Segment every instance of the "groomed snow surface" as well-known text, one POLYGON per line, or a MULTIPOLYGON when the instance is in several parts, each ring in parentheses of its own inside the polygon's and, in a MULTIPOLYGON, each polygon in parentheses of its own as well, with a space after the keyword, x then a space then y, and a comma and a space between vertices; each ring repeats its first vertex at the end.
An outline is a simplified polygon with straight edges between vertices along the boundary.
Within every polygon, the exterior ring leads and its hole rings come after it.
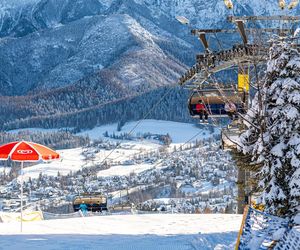
POLYGON ((94 249, 117 250, 179 250, 199 249, 200 250, 213 249, 217 250, 226 249, 234 249, 234 245, 236 241, 238 232, 242 218, 240 215, 206 214, 152 214, 150 215, 120 215, 93 217, 59 220, 54 220, 34 222, 28 222, 23 224, 23 234, 20 234, 20 223, 0 224, 0 249, 6 250, 11 249, 40 249, 44 250, 53 249, 94 249))

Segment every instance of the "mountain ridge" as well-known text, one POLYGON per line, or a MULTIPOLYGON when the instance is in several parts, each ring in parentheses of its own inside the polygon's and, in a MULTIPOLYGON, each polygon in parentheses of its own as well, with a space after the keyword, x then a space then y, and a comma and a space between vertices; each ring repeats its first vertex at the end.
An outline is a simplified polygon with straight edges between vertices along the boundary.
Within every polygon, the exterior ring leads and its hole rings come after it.
MULTIPOLYGON (((114 13, 107 16, 98 15, 82 18, 65 25, 59 25, 52 28, 30 33, 25 36, 17 38, 7 37, 1 39, 0 46, 0 57, 3 61, 3 65, 0 69, 0 84, 2 91, 2 95, 25 95, 30 91, 60 87, 72 84, 96 72, 108 67, 123 56, 123 53, 133 48, 139 47, 153 52, 157 55, 166 56, 175 61, 176 53, 173 56, 168 49, 161 49, 160 43, 167 43, 176 48, 176 42, 166 41, 164 37, 153 34, 139 24, 135 18, 127 14, 114 13), (155 52, 152 48, 156 48, 155 52)), ((194 49, 186 43, 180 43, 181 51, 194 49)), ((176 64, 181 64, 179 59, 176 64)))
MULTIPOLYGON (((195 54, 202 50, 201 46, 197 39, 189 34, 188 27, 183 27, 175 18, 176 14, 186 16, 191 20, 191 27, 199 27, 203 28, 214 27, 232 27, 225 20, 227 15, 234 14, 240 15, 251 14, 266 15, 270 13, 280 13, 276 4, 266 4, 266 0, 254 1, 250 4, 242 0, 238 1, 233 11, 227 11, 222 1, 213 0, 208 3, 202 0, 169 0, 165 1, 153 0, 108 0, 104 1, 92 0, 83 1, 77 0, 40 0, 16 1, 8 2, 0 4, 0 59, 2 63, 0 67, 0 101, 4 102, 9 100, 9 104, 1 104, 2 107, 11 106, 7 110, 15 109, 12 116, 5 110, 0 113, 0 119, 4 122, 14 122, 10 119, 21 119, 38 116, 42 113, 65 112, 76 112, 86 108, 91 108, 105 102, 140 95, 151 90, 176 83, 181 74, 190 66, 195 63, 195 54), (37 114, 35 106, 40 104, 35 100, 42 102, 42 107, 37 114)), ((233 40, 240 41, 238 35, 226 39, 227 43, 231 44, 233 40)), ((213 48, 217 46, 217 42, 210 41, 213 48)))

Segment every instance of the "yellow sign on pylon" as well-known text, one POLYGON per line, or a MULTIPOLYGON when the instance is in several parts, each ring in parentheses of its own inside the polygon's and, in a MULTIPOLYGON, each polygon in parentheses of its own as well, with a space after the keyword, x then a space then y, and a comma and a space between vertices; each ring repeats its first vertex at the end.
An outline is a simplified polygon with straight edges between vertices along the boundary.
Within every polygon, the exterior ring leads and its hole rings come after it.
POLYGON ((240 74, 239 72, 238 77, 238 91, 241 92, 247 92, 248 94, 250 87, 249 79, 249 74, 240 74))

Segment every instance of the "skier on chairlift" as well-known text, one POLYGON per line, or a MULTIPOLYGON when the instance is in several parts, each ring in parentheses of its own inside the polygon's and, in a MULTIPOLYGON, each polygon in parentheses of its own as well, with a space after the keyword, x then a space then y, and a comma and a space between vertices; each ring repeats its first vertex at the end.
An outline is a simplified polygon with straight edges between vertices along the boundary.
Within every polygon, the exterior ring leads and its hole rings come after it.
POLYGON ((202 100, 200 99, 198 102, 198 104, 196 104, 196 111, 199 115, 200 117, 200 122, 207 122, 208 118, 208 113, 206 108, 205 105, 204 105, 202 100), (204 119, 203 121, 203 117, 204 115, 204 119))
POLYGON ((235 104, 231 102, 226 102, 225 105, 225 107, 224 107, 227 114, 230 118, 232 120, 234 120, 237 112, 237 109, 235 104))

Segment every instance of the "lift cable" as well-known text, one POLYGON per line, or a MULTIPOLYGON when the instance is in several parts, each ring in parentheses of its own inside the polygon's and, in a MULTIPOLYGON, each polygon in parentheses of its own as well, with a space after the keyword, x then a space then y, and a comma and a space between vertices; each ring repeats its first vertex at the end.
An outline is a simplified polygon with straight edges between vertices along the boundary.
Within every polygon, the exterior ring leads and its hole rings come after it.
MULTIPOLYGON (((154 105, 143 117, 142 119, 138 121, 134 127, 130 130, 128 134, 129 136, 132 135, 132 134, 143 121, 144 120, 152 113, 152 111, 156 109, 159 105, 172 90, 172 88, 170 88, 154 105)), ((118 143, 116 147, 107 155, 101 163, 102 164, 108 159, 111 154, 121 146, 121 143, 118 143)))
MULTIPOLYGON (((154 105, 143 117, 142 119, 138 121, 134 127, 129 131, 128 135, 130 136, 135 130, 143 121, 144 120, 150 115, 153 110, 155 110, 164 99, 166 96, 170 94, 173 89, 171 88, 172 84, 169 89, 154 105)), ((120 141, 101 162, 100 165, 103 165, 110 156, 118 149, 119 149, 122 143, 120 141)), ((91 171, 87 170, 88 172, 86 175, 86 177, 90 177, 92 175, 91 171)))
MULTIPOLYGON (((182 146, 182 148, 192 141, 194 139, 200 135, 200 134, 204 132, 201 130, 198 132, 184 143, 185 144, 180 145, 181 148, 182 146)), ((163 159, 161 160, 152 167, 153 168, 155 168, 159 166, 163 161, 163 159)), ((173 151, 168 155, 171 156, 177 151, 173 151)))

